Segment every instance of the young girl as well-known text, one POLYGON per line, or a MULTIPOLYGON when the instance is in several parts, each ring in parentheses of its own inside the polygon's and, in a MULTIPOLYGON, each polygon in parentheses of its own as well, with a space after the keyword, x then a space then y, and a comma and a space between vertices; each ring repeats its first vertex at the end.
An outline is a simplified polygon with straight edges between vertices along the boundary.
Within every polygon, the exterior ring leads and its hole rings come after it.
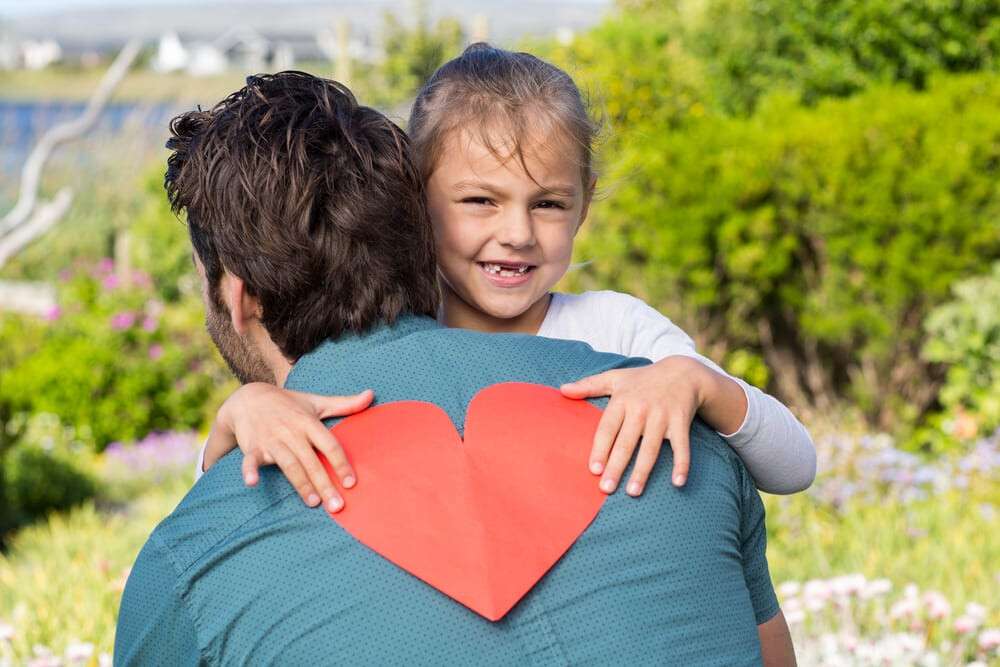
MULTIPOLYGON (((674 452, 673 484, 683 486, 689 468, 688 428, 696 414, 722 435, 742 459, 761 491, 790 494, 807 488, 815 476, 815 450, 809 434, 784 405, 762 391, 726 374, 719 366, 697 353, 691 338, 662 314, 629 295, 606 291, 569 295, 550 291, 569 267, 574 238, 586 217, 596 181, 591 164, 595 129, 573 80, 561 70, 530 55, 474 44, 459 57, 443 65, 422 88, 413 106, 408 131, 426 182, 426 195, 436 237, 442 297, 439 319, 444 325, 490 332, 518 332, 585 341, 598 351, 650 358, 652 365, 593 376, 562 387, 563 394, 574 399, 610 395, 593 443, 589 467, 606 493, 614 492, 638 444, 642 443, 626 488, 629 495, 640 496, 666 436, 674 452)), ((345 489, 358 481, 337 441, 318 420, 362 410, 374 399, 369 391, 352 397, 325 397, 296 393, 256 382, 238 389, 220 408, 198 466, 198 475, 238 444, 245 454, 243 470, 247 485, 258 482, 257 466, 277 462, 307 504, 338 512, 344 504, 318 459, 314 447, 326 454, 345 489)))

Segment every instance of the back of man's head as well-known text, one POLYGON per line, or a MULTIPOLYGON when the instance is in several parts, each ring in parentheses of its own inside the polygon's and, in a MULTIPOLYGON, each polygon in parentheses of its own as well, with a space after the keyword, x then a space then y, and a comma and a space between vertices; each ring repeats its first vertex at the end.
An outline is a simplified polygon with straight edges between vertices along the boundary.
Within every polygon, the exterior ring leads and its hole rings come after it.
POLYGON ((421 179, 411 157, 408 139, 400 128, 373 109, 358 105, 350 91, 341 84, 298 71, 248 77, 246 86, 207 111, 191 111, 172 119, 165 186, 174 211, 185 212, 194 250, 204 266, 210 300, 219 304, 218 284, 226 270, 244 281, 248 294, 260 300, 262 325, 286 358, 296 359, 324 340, 348 332, 359 333, 380 322, 391 322, 404 313, 435 315, 437 303, 436 266, 432 232, 424 203, 421 179))

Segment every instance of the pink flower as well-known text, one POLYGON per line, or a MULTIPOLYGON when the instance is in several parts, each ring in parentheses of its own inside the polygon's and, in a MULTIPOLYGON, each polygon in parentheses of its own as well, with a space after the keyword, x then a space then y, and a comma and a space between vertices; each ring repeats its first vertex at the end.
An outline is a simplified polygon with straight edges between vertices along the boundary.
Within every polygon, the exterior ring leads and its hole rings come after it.
POLYGON ((142 328, 147 332, 153 332, 157 330, 158 324, 157 320, 154 317, 146 316, 143 320, 142 324, 142 328))
POLYGON ((163 354, 163 346, 159 344, 154 344, 149 347, 148 353, 149 359, 155 361, 161 358, 163 354))
POLYGON ((111 273, 114 269, 114 261, 110 258, 106 257, 101 259, 98 263, 97 268, 101 273, 111 273))
POLYGON ((102 278, 102 285, 105 290, 115 290, 120 286, 120 282, 117 276, 113 274, 108 274, 102 278))
POLYGON ((134 270, 131 276, 131 281, 135 286, 143 288, 150 288, 152 285, 152 280, 148 273, 138 270, 134 270))
POLYGON ((994 628, 990 628, 984 630, 979 636, 979 640, 978 642, 981 649, 988 652, 995 649, 1000 646, 1000 629, 994 628))
POLYGON ((956 633, 963 635, 969 634, 977 629, 979 625, 978 619, 968 615, 963 615, 955 620, 954 627, 956 633))
POLYGON ((128 311, 124 311, 114 315, 111 320, 111 328, 116 331, 121 331, 132 327, 135 323, 136 318, 134 314, 128 311))
POLYGON ((929 591, 923 595, 923 602, 926 608, 928 617, 933 620, 940 620, 951 614, 951 605, 942 593, 935 591, 929 591))
POLYGON ((62 315, 62 310, 60 306, 54 305, 46 311, 43 318, 50 322, 56 321, 60 319, 62 315))

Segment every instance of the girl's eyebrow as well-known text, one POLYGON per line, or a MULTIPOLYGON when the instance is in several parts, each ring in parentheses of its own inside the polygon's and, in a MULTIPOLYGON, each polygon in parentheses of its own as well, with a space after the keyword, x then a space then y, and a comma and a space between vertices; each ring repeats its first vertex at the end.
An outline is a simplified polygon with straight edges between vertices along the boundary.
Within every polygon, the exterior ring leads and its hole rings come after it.
POLYGON ((494 194, 502 194, 502 192, 495 187, 486 182, 478 181, 463 180, 454 185, 455 190, 485 190, 494 194))
MULTIPOLYGON (((576 188, 570 184, 559 183, 548 186, 540 185, 537 196, 551 195, 572 198, 576 195, 576 188)), ((457 182, 454 186, 455 190, 461 191, 468 190, 484 190, 497 195, 503 195, 503 191, 486 182, 478 181, 464 180, 457 182)))
POLYGON ((575 196, 576 192, 576 188, 572 185, 559 183, 548 186, 542 185, 540 192, 546 194, 566 197, 571 198, 575 196))

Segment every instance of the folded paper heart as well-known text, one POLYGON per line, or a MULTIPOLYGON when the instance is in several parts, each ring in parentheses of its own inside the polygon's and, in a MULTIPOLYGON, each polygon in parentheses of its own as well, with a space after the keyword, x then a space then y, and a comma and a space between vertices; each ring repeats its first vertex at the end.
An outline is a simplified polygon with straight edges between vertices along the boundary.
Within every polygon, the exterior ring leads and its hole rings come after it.
MULTIPOLYGON (((360 481, 351 489, 338 488, 345 499, 345 508, 331 517, 356 539, 401 568, 488 619, 498 621, 542 578, 590 524, 606 499, 588 470, 588 454, 602 412, 587 402, 567 399, 553 388, 521 383, 505 383, 483 388, 467 407, 464 443, 444 410, 430 403, 406 401, 379 405, 345 419, 331 429, 350 459, 360 481)), ((332 480, 337 479, 326 459, 320 456, 332 480)))

